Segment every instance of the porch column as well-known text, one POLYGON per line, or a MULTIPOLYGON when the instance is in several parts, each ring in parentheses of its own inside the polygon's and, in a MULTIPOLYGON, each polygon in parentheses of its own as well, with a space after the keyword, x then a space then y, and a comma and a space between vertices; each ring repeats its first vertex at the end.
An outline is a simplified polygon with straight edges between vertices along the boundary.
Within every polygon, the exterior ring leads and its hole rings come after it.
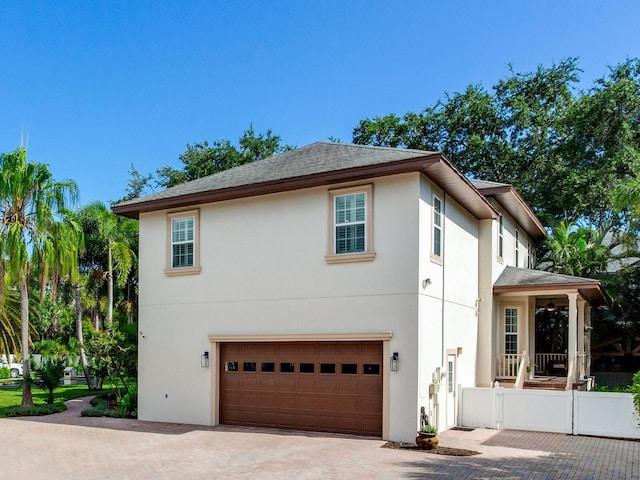
POLYGON ((528 336, 529 334, 528 348, 527 350, 529 358, 529 364, 532 368, 532 372, 535 376, 535 322, 535 297, 531 297, 529 303, 529 307, 528 316, 529 320, 528 325, 528 336))
POLYGON ((585 363, 584 358, 585 348, 585 342, 584 327, 585 323, 584 319, 585 301, 580 298, 577 301, 577 336, 578 344, 577 355, 578 369, 577 367, 578 378, 581 379, 585 376, 585 363))
MULTIPOLYGON (((589 328, 589 332, 585 334, 585 375, 591 375, 591 329, 589 328)), ((592 309, 591 305, 585 305, 585 326, 587 327, 591 327, 591 311, 592 309)))
POLYGON ((567 293, 568 301, 568 341, 567 358, 568 362, 567 385, 567 390, 572 389, 572 384, 575 380, 576 372, 577 333, 577 293, 567 293))

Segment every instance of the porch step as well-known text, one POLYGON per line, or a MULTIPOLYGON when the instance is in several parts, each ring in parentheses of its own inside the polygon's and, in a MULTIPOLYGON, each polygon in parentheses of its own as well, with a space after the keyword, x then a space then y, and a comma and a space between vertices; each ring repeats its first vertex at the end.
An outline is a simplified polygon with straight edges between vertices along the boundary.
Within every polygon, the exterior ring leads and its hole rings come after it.
POLYGON ((564 391, 566 388, 566 378, 558 377, 537 377, 531 380, 526 380, 523 385, 523 389, 534 389, 555 390, 564 391))

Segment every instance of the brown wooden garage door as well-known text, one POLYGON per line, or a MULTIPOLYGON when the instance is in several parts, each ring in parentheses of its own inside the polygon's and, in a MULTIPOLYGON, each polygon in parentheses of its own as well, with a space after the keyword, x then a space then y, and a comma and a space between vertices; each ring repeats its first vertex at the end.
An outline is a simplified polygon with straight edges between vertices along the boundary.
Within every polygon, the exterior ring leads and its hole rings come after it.
POLYGON ((221 345, 220 418, 223 424, 334 432, 373 436, 382 436, 382 342, 269 342, 265 343, 229 343, 221 345))

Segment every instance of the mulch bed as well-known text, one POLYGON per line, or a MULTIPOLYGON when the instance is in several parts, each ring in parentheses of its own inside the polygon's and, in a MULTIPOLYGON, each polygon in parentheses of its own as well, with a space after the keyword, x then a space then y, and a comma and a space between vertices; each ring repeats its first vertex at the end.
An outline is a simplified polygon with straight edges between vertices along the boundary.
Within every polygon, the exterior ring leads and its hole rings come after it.
POLYGON ((470 450, 455 448, 441 446, 437 446, 436 448, 428 450, 419 448, 417 445, 403 442, 388 442, 381 447, 384 448, 409 450, 426 453, 454 456, 471 456, 480 454, 480 452, 470 450))

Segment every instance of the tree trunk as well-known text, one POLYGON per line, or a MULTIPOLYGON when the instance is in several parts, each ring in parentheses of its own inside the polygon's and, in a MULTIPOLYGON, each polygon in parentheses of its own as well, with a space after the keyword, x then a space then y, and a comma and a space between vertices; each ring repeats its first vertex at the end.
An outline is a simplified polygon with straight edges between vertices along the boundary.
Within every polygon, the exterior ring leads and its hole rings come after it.
POLYGON ((111 242, 109 239, 108 244, 108 270, 107 274, 108 288, 108 305, 106 323, 106 328, 108 329, 112 326, 113 312, 113 266, 112 253, 111 242))
POLYGON ((75 286, 75 305, 76 323, 77 337, 81 361, 81 363, 87 384, 89 391, 94 389, 92 382, 89 368, 84 348, 83 336, 82 321, 81 292, 79 284, 75 286))
POLYGON ((21 301, 21 332, 22 352, 23 374, 23 386, 22 407, 33 407, 33 401, 31 389, 30 376, 29 343, 29 312, 28 308, 29 302, 26 272, 20 282, 19 286, 21 301))

